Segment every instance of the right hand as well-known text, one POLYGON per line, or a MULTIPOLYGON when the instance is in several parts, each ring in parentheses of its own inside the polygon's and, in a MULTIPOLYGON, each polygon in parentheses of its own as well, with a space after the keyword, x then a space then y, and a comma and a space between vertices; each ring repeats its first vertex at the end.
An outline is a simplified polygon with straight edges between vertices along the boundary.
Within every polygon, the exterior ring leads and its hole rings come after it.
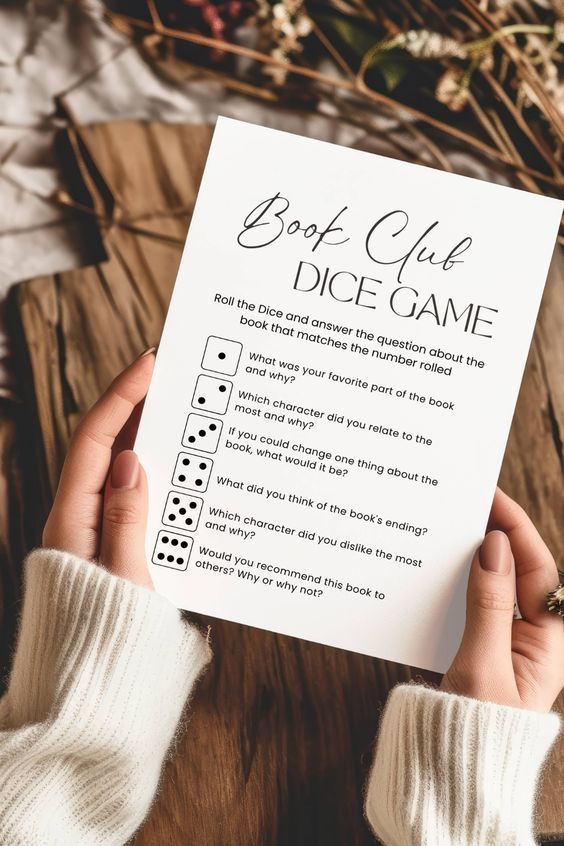
POLYGON ((529 518, 521 507, 498 489, 493 503, 488 532, 472 563, 467 592, 467 614, 464 634, 459 650, 441 683, 442 690, 504 705, 539 711, 549 711, 564 684, 564 628, 562 619, 546 608, 546 594, 558 584, 558 573, 554 559, 529 518), (516 583, 517 600, 523 619, 513 620, 516 583))

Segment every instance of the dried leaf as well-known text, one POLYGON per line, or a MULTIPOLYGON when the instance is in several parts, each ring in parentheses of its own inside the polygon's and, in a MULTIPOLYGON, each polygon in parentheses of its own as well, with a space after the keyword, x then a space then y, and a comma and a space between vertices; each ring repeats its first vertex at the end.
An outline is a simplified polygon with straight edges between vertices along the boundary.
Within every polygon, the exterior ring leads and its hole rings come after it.
POLYGON ((327 28, 333 31, 359 57, 364 56, 374 45, 376 40, 375 36, 366 30, 366 27, 361 26, 353 20, 348 20, 342 16, 329 15, 324 13, 313 15, 315 22, 323 28, 327 28))
POLYGON ((393 91, 405 77, 410 67, 404 58, 402 61, 401 54, 396 53, 392 54, 387 53, 383 55, 376 64, 377 69, 381 73, 388 91, 393 91))

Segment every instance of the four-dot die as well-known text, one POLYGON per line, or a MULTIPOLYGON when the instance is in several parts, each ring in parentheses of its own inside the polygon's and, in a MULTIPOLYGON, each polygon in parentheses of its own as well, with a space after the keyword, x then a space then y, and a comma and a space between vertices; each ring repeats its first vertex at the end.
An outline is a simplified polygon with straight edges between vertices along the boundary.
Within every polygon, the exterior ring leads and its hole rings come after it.
POLYGON ((186 452, 182 452, 178 455, 172 480, 173 485, 197 491, 203 492, 207 489, 214 462, 210 459, 196 454, 186 452))

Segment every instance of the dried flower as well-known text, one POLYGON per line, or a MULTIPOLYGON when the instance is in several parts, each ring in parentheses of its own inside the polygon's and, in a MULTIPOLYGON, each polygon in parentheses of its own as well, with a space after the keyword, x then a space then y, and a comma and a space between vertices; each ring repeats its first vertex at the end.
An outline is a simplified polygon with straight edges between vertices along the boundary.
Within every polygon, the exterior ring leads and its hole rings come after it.
MULTIPOLYGON (((259 11, 258 16, 263 22, 261 29, 263 38, 270 44, 269 54, 279 61, 288 62, 303 50, 302 40, 310 34, 313 28, 313 23, 306 11, 303 0, 281 0, 272 6, 267 0, 258 0, 259 11)), ((287 70, 283 67, 272 65, 266 65, 263 69, 264 73, 270 76, 277 85, 283 85, 287 76, 287 70)))
MULTIPOLYGON (((142 36, 144 48, 159 48, 159 56, 166 55, 160 43, 194 64, 207 66, 210 59, 231 55, 247 56, 245 61, 233 61, 228 72, 231 86, 240 83, 247 92, 257 88, 257 73, 267 73, 277 87, 280 102, 313 104, 316 110, 349 117, 349 113, 371 132, 362 107, 377 100, 382 86, 387 88, 389 107, 401 113, 405 107, 418 115, 419 124, 433 124, 446 134, 466 137, 468 144, 510 166, 516 173, 532 164, 538 171, 538 156, 531 158, 531 145, 545 162, 544 176, 528 174, 541 191, 554 189, 561 176, 562 145, 556 124, 556 110, 564 114, 564 84, 557 73, 563 64, 564 24, 564 0, 483 0, 465 5, 464 14, 443 5, 427 5, 424 28, 413 4, 388 4, 384 7, 355 0, 326 0, 311 4, 306 0, 154 0, 154 5, 168 32, 159 31, 153 41, 146 37, 152 26, 146 0, 105 0, 112 24, 132 36, 142 36), (199 47, 193 33, 210 35, 232 43, 227 47, 199 47), (464 130, 453 131, 459 113, 468 102, 472 92, 481 110, 467 110, 464 130), (435 76, 435 98, 452 112, 450 118, 443 113, 438 123, 428 82, 435 76), (352 97, 334 97, 329 91, 348 92, 354 87, 359 109, 352 97), (525 139, 522 130, 523 116, 535 128, 525 139), (255 49, 256 62, 249 58, 248 45, 255 49), (471 89, 476 70, 484 72, 471 89), (395 100, 390 94, 405 80, 395 100), (313 18, 319 38, 308 38, 314 27, 313 18), (306 72, 304 65, 316 70, 315 75, 306 72), (292 84, 286 84, 290 72, 293 76, 292 84), (423 62, 434 63, 423 71, 423 62), (484 139, 483 126, 490 130, 484 139), (300 88, 293 81, 301 78, 300 88), (249 23, 244 32, 238 28, 249 23)), ((100 0, 66 0, 89 5, 100 0)))
MULTIPOLYGON (((160 0, 156 5, 159 16, 163 24, 182 32, 195 33, 221 40, 230 41, 236 29, 252 20, 257 14, 257 0, 160 0)), ((143 19, 145 4, 142 0, 113 0, 112 7, 117 11, 143 19)), ((225 52, 217 48, 204 51, 208 58, 217 61, 225 57, 225 52)), ((84 2, 93 2, 93 0, 80 0, 84 2)))
POLYGON ((459 58, 464 60, 468 55, 467 50, 463 44, 452 38, 439 33, 423 29, 424 30, 411 30, 396 37, 396 46, 401 46, 408 53, 415 58, 426 59, 459 58))
MULTIPOLYGON (((524 52, 534 64, 547 94, 553 101, 556 107, 560 112, 564 112, 564 84, 561 79, 555 60, 558 49, 559 39, 554 42, 533 33, 529 33, 526 38, 524 52)), ((538 98, 535 92, 525 79, 520 86, 519 95, 519 100, 524 107, 539 106, 538 98)), ((556 37, 558 23, 564 24, 564 21, 557 21, 554 28, 554 32, 556 37)))
POLYGON ((467 72, 459 69, 449 68, 445 72, 440 78, 437 84, 435 94, 437 100, 445 105, 452 111, 457 112, 462 110, 467 102, 469 93, 468 78, 467 72))
POLYGON ((477 64, 481 70, 491 72, 494 68, 494 58, 492 48, 483 51, 477 60, 477 64))

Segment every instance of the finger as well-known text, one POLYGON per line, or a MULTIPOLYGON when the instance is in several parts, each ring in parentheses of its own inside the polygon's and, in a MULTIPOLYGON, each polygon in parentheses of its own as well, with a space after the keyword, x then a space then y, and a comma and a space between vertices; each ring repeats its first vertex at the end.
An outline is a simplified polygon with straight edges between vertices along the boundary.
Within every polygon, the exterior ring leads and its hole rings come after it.
POLYGON ((150 350, 134 362, 114 380, 111 386, 86 415, 78 427, 72 440, 63 468, 55 500, 44 530, 43 541, 44 545, 67 550, 84 557, 94 557, 97 553, 98 533, 102 508, 102 494, 110 466, 114 441, 146 394, 154 366, 154 356, 150 350))
POLYGON ((147 514, 147 489, 146 476, 134 452, 127 450, 122 452, 115 458, 106 488, 100 550, 100 561, 112 573, 147 588, 152 586, 145 555, 145 537, 147 514))
POLYGON ((494 498, 491 517, 492 524, 506 533, 510 543, 515 561, 517 594, 517 599, 522 616, 529 622, 548 628, 557 627, 560 622, 556 615, 550 614, 546 607, 546 594, 555 587, 558 581, 558 573, 554 559, 531 520, 523 509, 507 495, 498 489, 494 498))
POLYGON ((120 451, 133 449, 145 401, 143 398, 134 408, 130 416, 121 430, 115 438, 112 450, 112 457, 115 458, 120 451))
POLYGON ((43 533, 43 545, 63 549, 86 558, 94 557, 98 554, 99 534, 103 504, 103 490, 111 460, 111 448, 115 437, 127 422, 131 413, 145 396, 154 365, 154 351, 150 350, 134 362, 116 378, 108 390, 85 417, 75 433, 62 472, 56 496, 43 533))
POLYGON ((71 490, 74 497, 78 492, 98 493, 102 490, 108 473, 111 456, 111 450, 115 439, 127 422, 136 405, 142 401, 147 393, 155 362, 154 354, 150 351, 135 361, 115 379, 107 390, 84 417, 77 429, 71 443, 61 476, 58 493, 63 497, 71 490))
POLYGON ((465 629, 460 649, 464 654, 467 662, 476 667, 491 667, 494 663, 501 668, 506 664, 510 667, 511 657, 511 642, 515 596, 514 577, 514 563, 508 538, 503 532, 493 531, 487 534, 472 563, 467 590, 467 612, 465 629))

